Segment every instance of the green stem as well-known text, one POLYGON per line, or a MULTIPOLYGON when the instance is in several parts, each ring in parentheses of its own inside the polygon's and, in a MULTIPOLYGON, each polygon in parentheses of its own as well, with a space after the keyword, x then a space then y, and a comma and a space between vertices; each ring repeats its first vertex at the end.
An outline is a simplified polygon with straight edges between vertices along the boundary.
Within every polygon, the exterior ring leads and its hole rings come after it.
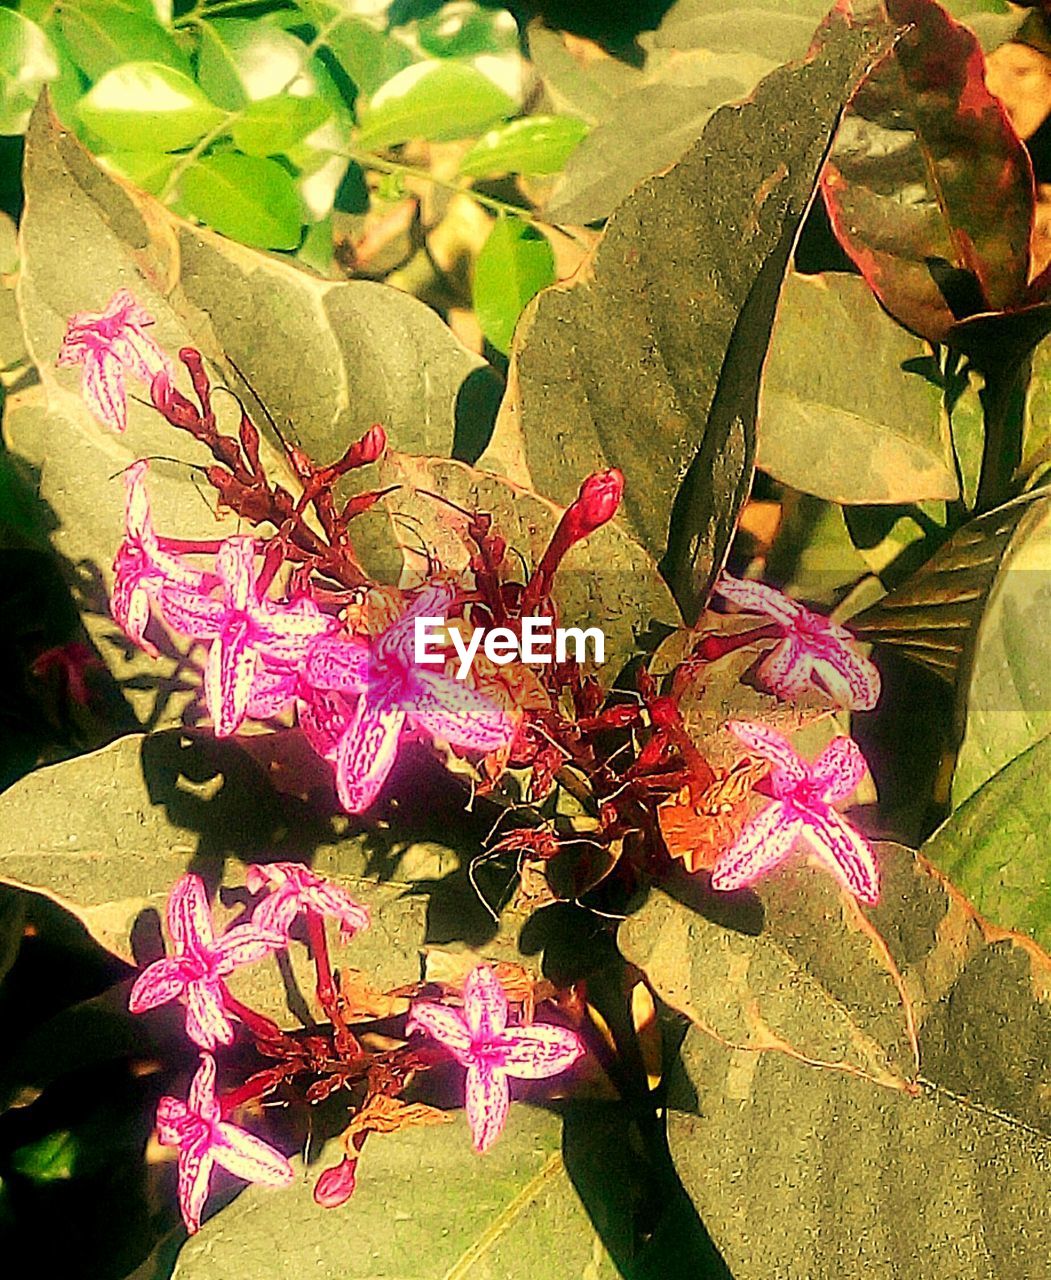
POLYGON ((985 435, 981 468, 974 514, 979 515, 1000 505, 1011 497, 1014 477, 1021 461, 1025 392, 1030 370, 1029 358, 1004 369, 988 372, 981 396, 985 421, 985 435))
POLYGON ((172 28, 178 28, 197 23, 212 16, 258 5, 262 0, 221 0, 217 3, 209 5, 202 0, 188 12, 172 20, 172 28))

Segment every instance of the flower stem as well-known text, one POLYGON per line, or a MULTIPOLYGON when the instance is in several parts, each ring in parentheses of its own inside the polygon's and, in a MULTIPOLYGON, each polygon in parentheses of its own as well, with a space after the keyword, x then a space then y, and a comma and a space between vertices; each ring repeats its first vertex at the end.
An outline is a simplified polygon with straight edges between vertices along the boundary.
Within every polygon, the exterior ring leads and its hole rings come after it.
POLYGON ((360 1053, 360 1045, 348 1028, 343 1017, 331 966, 323 916, 318 912, 308 908, 306 914, 308 944, 316 969, 316 990, 318 1001, 334 1028, 336 1048, 342 1057, 351 1056, 360 1053))

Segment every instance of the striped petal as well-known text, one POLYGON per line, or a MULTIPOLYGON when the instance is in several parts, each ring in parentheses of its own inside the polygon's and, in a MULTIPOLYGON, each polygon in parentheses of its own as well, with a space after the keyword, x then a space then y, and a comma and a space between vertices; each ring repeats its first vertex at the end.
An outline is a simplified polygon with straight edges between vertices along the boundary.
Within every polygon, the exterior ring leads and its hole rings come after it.
POLYGON ((503 988, 492 969, 486 965, 479 965, 473 969, 467 978, 464 987, 464 1014, 467 1025, 475 1039, 486 1039, 497 1036, 506 1029, 508 1016, 508 1002, 503 988))
POLYGON ((398 707, 386 701, 372 702, 362 694, 353 719, 340 741, 336 761, 337 794, 344 809, 351 813, 361 813, 374 802, 395 761, 401 732, 405 721, 405 713, 398 707))
POLYGON ((736 579, 723 572, 714 586, 715 592, 740 608, 765 615, 784 626, 791 627, 805 612, 802 606, 774 587, 759 582, 736 579))
POLYGON ((81 385, 81 394, 90 411, 105 425, 120 433, 124 432, 127 423, 124 371, 120 361, 105 352, 94 352, 86 358, 81 385))
POLYGON ((187 1232, 192 1235, 200 1229, 201 1217, 207 1197, 214 1161, 209 1150, 182 1149, 178 1162, 178 1201, 187 1232))
POLYGON ((222 603, 198 591, 188 590, 167 581, 159 592, 158 603, 165 618, 174 629, 183 634, 201 640, 211 640, 220 634, 226 613, 222 603))
POLYGON ((804 822, 802 834, 827 867, 855 898, 867 905, 875 905, 879 898, 879 872, 874 853, 867 841, 845 821, 838 812, 830 808, 822 813, 808 811, 804 822))
POLYGON ((433 738, 441 739, 454 747, 469 750, 487 752, 509 745, 515 735, 516 725, 496 702, 461 681, 440 673, 414 668, 412 675, 412 692, 402 701, 410 719, 433 738))
POLYGON ((250 600, 254 599, 256 583, 255 567, 256 543, 254 538, 244 535, 235 535, 224 540, 216 554, 216 569, 226 589, 228 608, 241 612, 247 609, 250 600))
POLYGON ((484 1062, 473 1062, 467 1070, 465 1102, 468 1122, 472 1133, 475 1150, 481 1154, 489 1149, 502 1130, 506 1121, 510 1100, 509 1087, 505 1073, 484 1062))
POLYGON ((769 690, 785 701, 795 701, 811 687, 811 663, 801 642, 790 633, 777 645, 764 660, 758 670, 758 675, 769 690))
POLYGON ((184 961, 170 957, 161 959, 149 965, 138 977, 129 994, 128 1007, 130 1012, 139 1013, 165 1004, 181 995, 191 978, 184 961))
POLYGON ((188 1037, 202 1048, 211 1051, 215 1049, 217 1042, 228 1046, 234 1039, 233 1028, 225 1012, 217 984, 199 980, 189 984, 187 988, 186 1029, 188 1037))
POLYGON ((881 683, 879 672, 873 663, 859 654, 848 643, 829 639, 811 654, 811 664, 813 673, 838 705, 851 710, 868 711, 874 708, 880 695, 881 683))
POLYGON ((228 974, 236 967, 261 960, 282 946, 284 941, 279 931, 265 932, 258 923, 245 923, 230 928, 220 937, 213 950, 217 963, 216 971, 222 975, 228 974))
POLYGON ((571 1030, 551 1024, 534 1024, 527 1027, 515 1027, 498 1037, 490 1049, 499 1056, 499 1067, 513 1077, 523 1079, 538 1079, 547 1078, 564 1072, 584 1055, 585 1047, 581 1037, 571 1030))
POLYGON ((367 642, 356 637, 338 636, 322 636, 314 641, 306 658, 303 671, 304 679, 309 686, 353 694, 363 693, 369 684, 370 648, 367 642))
POLYGON ((246 716, 258 663, 258 653, 248 641, 248 621, 240 615, 212 642, 205 673, 204 690, 216 737, 228 736, 238 729, 246 716))
POLYGON ((828 802, 843 799, 852 794, 861 782, 867 770, 867 763, 858 745, 849 736, 840 736, 833 740, 819 755, 810 768, 812 781, 823 789, 822 798, 828 802))
POLYGON ((297 722, 312 749, 323 759, 335 763, 339 744, 356 713, 356 703, 351 702, 338 693, 327 693, 317 689, 310 689, 308 697, 301 697, 297 704, 297 722))
POLYGON ((465 1066, 472 1058, 472 1037, 464 1018, 458 1011, 434 1002, 418 1001, 412 1004, 406 1026, 406 1032, 421 1031, 445 1047, 465 1066))
POLYGON ((285 1156, 259 1138, 228 1122, 220 1122, 217 1126, 217 1139, 210 1149, 216 1162, 236 1176, 246 1181, 272 1186, 288 1185, 293 1179, 293 1170, 285 1156))
POLYGON ((246 712, 248 718, 261 720, 273 718, 288 708, 295 699, 298 687, 297 677, 292 673, 274 670, 266 667, 265 663, 258 663, 246 712))
POLYGON ((275 604, 266 600, 255 608, 250 608, 255 643, 274 659, 299 665, 306 656, 315 641, 333 628, 333 620, 322 612, 309 600, 304 598, 285 604, 275 604))
POLYGON ((200 1064, 191 1084, 187 1099, 189 1110, 207 1121, 213 1121, 219 1118, 220 1110, 215 1094, 216 1074, 216 1061, 211 1054, 201 1054, 200 1064))
POLYGON ((444 581, 429 582, 420 590, 400 618, 385 631, 376 641, 379 657, 383 662, 393 661, 404 667, 412 667, 415 653, 414 636, 416 619, 422 617, 445 617, 455 597, 455 590, 451 583, 444 581))
POLYGON ((733 891, 749 885, 786 858, 803 826, 802 819, 788 815, 784 802, 774 801, 746 825, 732 845, 719 855, 711 876, 712 888, 719 891, 733 891))
POLYGON ((214 932, 208 899, 203 880, 197 874, 189 873, 179 878, 170 892, 166 908, 168 931, 179 953, 199 954, 210 949, 214 940, 214 932))
POLYGON ((775 781, 783 787, 795 786, 809 778, 809 771, 807 767, 783 736, 767 726, 750 722, 730 721, 728 726, 735 735, 749 750, 775 765, 775 781))

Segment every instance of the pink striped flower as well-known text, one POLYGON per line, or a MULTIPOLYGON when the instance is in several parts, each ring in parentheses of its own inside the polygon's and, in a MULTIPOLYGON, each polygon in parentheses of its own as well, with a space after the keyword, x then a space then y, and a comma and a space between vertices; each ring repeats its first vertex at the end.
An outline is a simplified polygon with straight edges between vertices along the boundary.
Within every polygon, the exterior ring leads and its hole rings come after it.
POLYGON ((290 677, 303 660, 312 642, 335 624, 306 596, 284 604, 264 598, 255 569, 256 543, 252 537, 236 535, 223 541, 216 556, 216 569, 224 593, 222 599, 174 586, 165 590, 160 604, 167 618, 180 632, 211 643, 204 681, 205 696, 217 738, 234 734, 248 713, 254 691, 265 671, 287 669, 290 677))
POLYGON ((125 431, 127 419, 125 377, 129 372, 149 387, 157 374, 163 372, 173 377, 170 359, 145 330, 154 325, 154 319, 135 299, 128 289, 120 289, 112 296, 103 313, 82 312, 71 316, 56 362, 60 368, 83 364, 81 393, 90 410, 103 424, 118 432, 125 431))
POLYGON ((273 1186, 287 1186, 293 1179, 293 1171, 287 1159, 263 1140, 222 1119, 221 1108, 215 1093, 216 1065, 211 1054, 202 1054, 200 1066, 192 1082, 186 1102, 171 1096, 162 1097, 158 1104, 156 1119, 158 1139, 163 1146, 178 1147, 178 1202, 188 1233, 192 1235, 198 1231, 214 1168, 218 1164, 243 1180, 273 1186))
POLYGON ((224 979, 237 966, 259 960, 286 945, 283 936, 262 931, 255 922, 235 926, 216 938, 203 882, 196 874, 186 874, 177 881, 168 898, 166 914, 169 933, 176 949, 174 955, 152 962, 136 980, 129 997, 129 1011, 136 1013, 157 1007, 179 997, 186 1000, 186 1032, 203 1049, 213 1050, 217 1043, 231 1044, 234 1032, 224 1005, 224 979))
POLYGON ((307 910, 337 919, 344 939, 370 926, 370 916, 367 908, 357 902, 344 890, 302 864, 285 861, 259 865, 249 865, 246 870, 246 885, 253 894, 269 887, 269 895, 254 909, 252 921, 262 932, 285 937, 297 916, 307 910))
POLYGON ((151 614, 151 603, 160 599, 164 587, 173 586, 190 593, 204 592, 215 579, 188 564, 178 556, 162 550, 153 528, 149 500, 145 484, 149 463, 140 459, 125 470, 125 535, 114 561, 115 579, 110 601, 111 614, 128 637, 152 657, 157 657, 157 648, 143 636, 151 614))
POLYGON ((572 1066, 586 1052, 583 1042, 577 1032, 551 1024, 508 1026, 508 1001, 500 983, 490 967, 482 965, 470 972, 464 987, 462 1012, 435 1002, 413 1002, 405 1031, 421 1031, 441 1043, 466 1070, 466 1109, 476 1151, 483 1153, 491 1146, 504 1127, 510 1102, 509 1079, 542 1079, 558 1075, 572 1066))
POLYGON ((495 701, 440 670, 421 667, 414 663, 414 624, 417 617, 445 617, 453 601, 453 588, 437 581, 424 588, 404 614, 369 645, 354 638, 327 636, 313 644, 304 667, 304 681, 315 689, 338 695, 308 707, 307 719, 317 721, 308 727, 301 710, 300 722, 326 758, 334 751, 338 797, 347 812, 360 813, 372 804, 394 764, 402 732, 408 724, 459 749, 487 752, 509 745, 517 729, 513 721, 495 701))
POLYGON ((832 802, 846 798, 855 791, 866 771, 866 762, 855 742, 847 736, 838 737, 810 764, 802 761, 782 735, 762 725, 730 721, 730 728, 747 748, 773 764, 768 783, 775 799, 745 826, 734 843, 720 855, 713 870, 711 884, 715 890, 730 891, 749 885, 787 858, 801 837, 808 843, 824 865, 860 902, 873 906, 879 899, 879 871, 873 851, 867 842, 832 806, 832 802))
POLYGON ((796 699, 811 686, 816 686, 844 708, 863 711, 871 710, 877 703, 881 687, 880 675, 875 665, 856 651, 851 633, 844 628, 813 612, 769 585, 736 579, 723 573, 715 584, 714 591, 740 608, 766 615, 782 628, 785 636, 760 665, 759 674, 770 690, 785 700, 796 699))

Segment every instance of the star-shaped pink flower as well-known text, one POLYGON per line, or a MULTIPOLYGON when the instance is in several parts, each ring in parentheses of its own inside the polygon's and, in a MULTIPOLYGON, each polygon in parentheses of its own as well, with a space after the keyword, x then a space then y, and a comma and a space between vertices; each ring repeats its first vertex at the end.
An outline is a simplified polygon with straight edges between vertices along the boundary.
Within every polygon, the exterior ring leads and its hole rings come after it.
POLYGON ((200 1066, 191 1084, 186 1102, 171 1096, 162 1097, 158 1104, 156 1119, 157 1134, 161 1145, 178 1147, 178 1201, 187 1230, 190 1235, 198 1232, 214 1166, 218 1164, 245 1181, 274 1186, 288 1185, 293 1179, 293 1171, 287 1159, 263 1140, 222 1119, 220 1105, 215 1095, 216 1065, 211 1054, 202 1054, 200 1066))
POLYGON ((320 611, 310 598, 303 597, 284 604, 264 598, 255 569, 256 543, 252 537, 238 535, 224 540, 216 556, 216 570, 225 595, 221 600, 210 595, 174 587, 165 590, 161 604, 166 617, 181 632, 211 643, 204 681, 205 696, 217 738, 233 734, 248 713, 254 689, 265 665, 272 676, 274 667, 287 669, 290 675, 303 660, 313 640, 333 627, 334 621, 320 611))
POLYGON ((132 1013, 142 1012, 181 997, 186 1000, 186 1030, 190 1038, 204 1049, 213 1050, 217 1043, 230 1044, 233 1039, 233 1029, 224 1006, 224 979, 238 965, 255 962, 285 945, 284 937, 263 931, 256 923, 241 924, 227 930, 216 940, 204 885, 199 875, 186 874, 177 881, 169 896, 166 912, 169 933, 176 949, 174 955, 152 962, 136 980, 129 997, 129 1008, 132 1013))
POLYGON ((527 1026, 508 1026, 508 998, 491 968, 482 964, 470 972, 464 987, 462 1012, 435 1002, 415 1002, 411 1007, 406 1032, 423 1031, 448 1049, 459 1063, 467 1068, 466 1109, 476 1151, 482 1153, 492 1145, 504 1127, 510 1102, 509 1079, 545 1079, 566 1071, 586 1052, 580 1036, 569 1029, 546 1023, 527 1026))
POLYGON ((723 573, 714 585, 715 592, 743 609, 767 615, 783 629, 784 637, 761 664, 759 674, 771 691, 787 701, 796 698, 812 685, 831 696, 838 705, 848 709, 863 711, 871 710, 878 700, 881 686, 880 675, 875 665, 856 651, 851 633, 844 628, 813 612, 769 585, 735 579, 723 573))
POLYGON ((265 888, 272 890, 254 910, 252 921, 263 932, 287 937, 289 928, 300 913, 308 910, 337 919, 344 939, 370 926, 370 916, 367 908, 357 902, 344 890, 301 864, 286 861, 259 865, 249 865, 246 870, 246 883, 251 892, 256 893, 265 888))
POLYGON ((171 553, 162 550, 153 528, 149 500, 145 484, 149 463, 140 459, 125 470, 125 536, 113 563, 115 578, 109 606, 113 617, 132 641, 153 657, 157 657, 157 648, 143 636, 151 614, 151 602, 159 600, 165 587, 177 587, 192 594, 206 591, 215 580, 171 553))
POLYGON ((337 791, 341 804, 350 813, 362 812, 373 803, 393 765, 406 723, 459 749, 488 752, 504 747, 513 740, 517 726, 498 704, 466 683, 437 670, 424 668, 414 663, 414 624, 417 617, 445 617, 453 601, 453 588, 437 581, 424 588, 403 615, 371 643, 348 637, 327 636, 312 646, 304 667, 304 681, 313 688, 341 696, 307 707, 307 721, 317 721, 308 728, 301 710, 300 723, 327 758, 326 745, 334 738, 337 791))
POLYGON ((855 742, 847 736, 837 737, 810 765, 801 760, 783 736, 762 725, 731 721, 729 726, 745 746, 774 765, 768 779, 775 800, 746 825, 732 845, 720 855, 713 870, 711 884, 715 890, 731 891, 747 886, 782 862, 791 852, 800 836, 808 843, 830 872, 861 902, 873 906, 879 899, 879 873, 874 853, 865 839, 832 807, 832 802, 846 798, 855 791, 866 771, 866 762, 855 742))
POLYGON ((145 330, 154 324, 154 319, 135 299, 128 289, 120 289, 112 296, 103 313, 80 312, 71 317, 56 362, 60 368, 83 364, 81 393, 92 413, 105 425, 119 432, 125 431, 127 419, 125 376, 129 372, 150 387, 155 374, 164 372, 173 377, 172 366, 166 354, 145 330))

